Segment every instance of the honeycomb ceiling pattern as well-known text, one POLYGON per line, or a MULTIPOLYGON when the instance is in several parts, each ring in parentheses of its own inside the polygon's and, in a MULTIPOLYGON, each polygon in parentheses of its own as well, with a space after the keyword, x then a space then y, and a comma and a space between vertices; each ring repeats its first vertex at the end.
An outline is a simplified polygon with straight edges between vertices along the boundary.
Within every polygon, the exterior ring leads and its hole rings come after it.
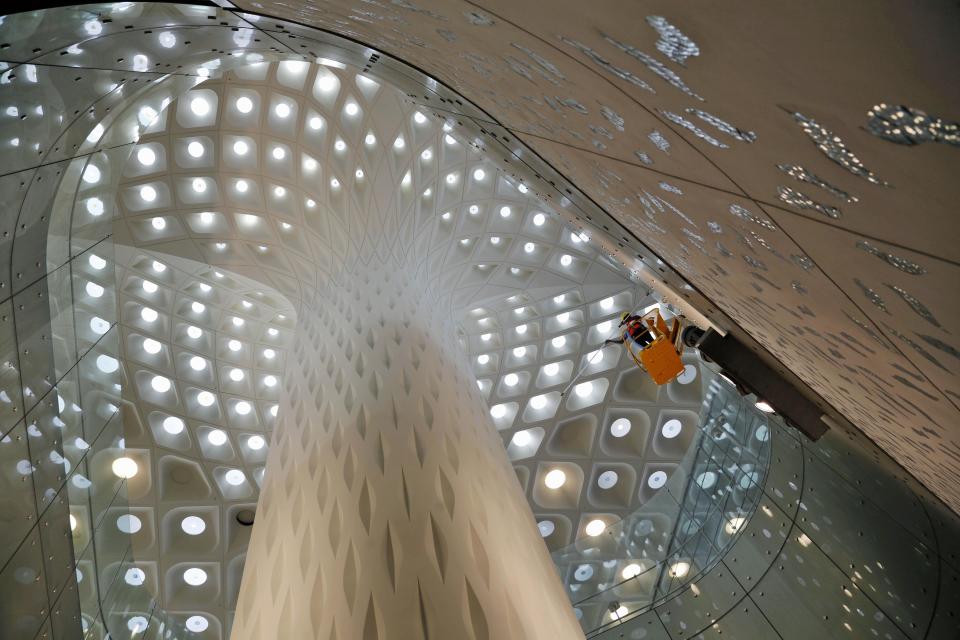
POLYGON ((313 35, 297 23, 331 29, 413 64, 473 103, 459 102, 438 85, 421 93, 420 100, 488 131, 486 143, 538 168, 550 164, 583 191, 584 218, 603 208, 639 243, 652 250, 724 313, 734 334, 750 336, 956 510, 960 501, 955 479, 960 471, 957 302, 958 260, 954 204, 960 194, 951 172, 958 150, 935 130, 957 120, 958 84, 946 81, 960 61, 949 26, 957 8, 927 6, 917 12, 887 1, 869 11, 827 2, 781 7, 758 2, 704 6, 698 3, 652 2, 584 14, 582 2, 554 2, 546 13, 533 4, 495 1, 370 4, 335 0, 319 6, 242 0, 236 5, 262 14, 244 17, 292 47, 313 47, 313 35), (879 103, 904 104, 932 115, 917 117, 918 145, 903 144, 902 134, 874 135, 885 127, 873 116, 879 103), (882 67, 883 73, 851 72, 882 67))
MULTIPOLYGON (((571 231, 521 184, 509 180, 447 125, 423 114, 396 92, 350 70, 290 61, 244 66, 196 86, 160 111, 139 107, 148 129, 128 156, 118 190, 114 228, 121 335, 126 445, 142 471, 130 481, 131 516, 117 525, 132 534, 138 566, 124 578, 158 592, 164 609, 183 618, 203 637, 224 637, 236 606, 250 528, 239 522, 256 509, 303 295, 302 283, 315 276, 308 265, 319 264, 332 277, 352 253, 366 251, 329 221, 368 214, 370 199, 387 200, 399 188, 406 211, 433 230, 422 247, 438 272, 465 353, 548 546, 555 550, 585 535, 589 521, 613 523, 639 507, 670 479, 694 434, 702 394, 698 361, 691 355, 681 380, 659 389, 641 374, 620 346, 600 347, 613 334, 620 314, 657 304, 651 295, 626 279, 622 268, 597 251, 589 236, 571 231), (563 472, 561 487, 548 488, 547 473, 563 472)), ((83 214, 99 218, 111 201, 93 180, 80 202, 83 214)), ((85 292, 92 300, 103 294, 103 286, 92 280, 85 292)), ((367 233, 364 241, 383 242, 376 233, 367 233)))

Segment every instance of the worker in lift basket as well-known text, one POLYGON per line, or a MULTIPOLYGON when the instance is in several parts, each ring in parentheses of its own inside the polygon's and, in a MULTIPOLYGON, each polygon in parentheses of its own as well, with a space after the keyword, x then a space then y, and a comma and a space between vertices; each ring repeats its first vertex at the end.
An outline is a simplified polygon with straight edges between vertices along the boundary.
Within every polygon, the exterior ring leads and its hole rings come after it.
POLYGON ((621 313, 621 320, 618 326, 622 328, 620 337, 606 340, 603 344, 624 344, 627 339, 632 340, 641 350, 653 341, 653 337, 650 333, 647 326, 643 322, 641 316, 633 315, 628 312, 621 313))

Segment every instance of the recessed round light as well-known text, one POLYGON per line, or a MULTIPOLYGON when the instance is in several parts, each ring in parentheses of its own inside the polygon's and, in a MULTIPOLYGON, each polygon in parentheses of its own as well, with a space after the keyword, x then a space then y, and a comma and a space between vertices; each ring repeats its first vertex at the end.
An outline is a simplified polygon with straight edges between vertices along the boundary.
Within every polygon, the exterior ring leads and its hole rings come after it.
POLYGON ((134 477, 138 472, 138 465, 132 458, 126 457, 118 457, 113 462, 111 466, 112 472, 118 477, 124 479, 129 479, 134 477))
POLYGON ((262 436, 256 435, 252 435, 247 440, 247 446, 252 450, 261 450, 266 444, 265 440, 262 436))
POLYGON ((201 178, 195 178, 192 182, 192 189, 197 193, 202 193, 206 191, 207 187, 206 181, 201 178))
POLYGON ((478 181, 482 181, 485 177, 485 171, 481 168, 476 168, 473 173, 473 178, 478 181))
POLYGON ((248 415, 252 411, 252 407, 250 403, 246 401, 239 401, 234 405, 234 409, 239 416, 248 415))
POLYGON ((535 410, 540 410, 546 407, 547 403, 547 397, 543 394, 534 396, 530 400, 530 406, 535 410))
POLYGON ((193 113, 198 116, 204 116, 208 114, 210 110, 210 105, 208 100, 202 97, 194 97, 190 103, 190 108, 193 113))
POLYGON ((227 436, 225 432, 219 429, 214 429, 207 434, 207 438, 210 444, 217 446, 221 446, 227 442, 227 436))
POLYGON ((236 155, 243 156, 248 152, 249 148, 248 144, 243 140, 238 140, 234 142, 232 149, 236 155))
POLYGON ((235 105, 238 111, 245 114, 250 112, 253 108, 253 102, 249 97, 243 96, 236 100, 235 105))
POLYGON ((196 397, 197 401, 201 406, 206 407, 212 406, 215 402, 215 398, 214 394, 208 391, 200 391, 196 397))
POLYGON ((272 151, 272 155, 275 160, 281 160, 285 158, 286 152, 284 148, 279 146, 275 146, 272 151))
POLYGON ((139 193, 142 200, 146 202, 152 202, 156 200, 157 194, 156 190, 153 186, 145 185, 140 188, 139 193))
POLYGON ((187 327, 187 333, 189 337, 193 339, 197 339, 201 337, 203 332, 199 327, 193 326, 187 327))
POLYGON ((168 377, 157 375, 151 379, 151 386, 153 390, 159 393, 165 393, 171 389, 172 383, 168 377))
POLYGON ((595 537, 601 535, 606 529, 606 524, 603 520, 597 519, 593 519, 585 526, 585 532, 588 536, 595 537))
POLYGON ((151 166, 155 163, 156 155, 152 149, 148 147, 138 149, 137 156, 138 161, 144 166, 151 166))
POLYGON ((144 307, 140 313, 141 317, 145 322, 150 323, 156 321, 159 316, 158 312, 153 309, 148 307, 144 307))
POLYGON ((558 336, 551 339, 551 343, 554 348, 562 348, 566 343, 566 336, 558 336))
POLYGON ((232 368, 228 374, 230 379, 235 382, 239 382, 243 380, 245 376, 245 374, 243 370, 236 368, 232 368))
POLYGON ((585 398, 589 396, 593 390, 593 384, 590 380, 579 384, 574 387, 574 390, 577 396, 581 398, 585 398))
POLYGON ((286 118, 290 115, 291 111, 291 107, 286 103, 282 102, 275 105, 274 109, 274 113, 280 118, 286 118))
POLYGON ((347 102, 344 108, 345 113, 350 116, 355 116, 359 111, 359 107, 356 103, 352 102, 347 102))
POLYGON ((664 438, 670 439, 674 438, 682 432, 682 424, 680 420, 674 418, 666 421, 661 428, 661 432, 664 438))
POLYGON ((140 518, 135 515, 129 514, 123 514, 118 517, 116 523, 118 529, 124 533, 133 534, 141 530, 142 526, 142 522, 140 518))
POLYGON ((530 444, 532 437, 528 430, 523 430, 515 433, 511 440, 513 444, 519 447, 524 447, 530 444))
POLYGON ((194 615, 187 618, 186 623, 185 623, 188 630, 195 633, 199 633, 204 631, 209 627, 209 623, 206 617, 199 615, 194 615))
POLYGON ((181 521, 181 529, 188 535, 194 536, 202 534, 206 528, 206 522, 200 517, 191 515, 184 517, 181 521))
POLYGON ((560 469, 553 469, 544 476, 544 483, 547 488, 552 489, 558 489, 564 485, 566 481, 566 475, 564 471, 560 469))
POLYGON ((504 378, 504 383, 509 387, 516 386, 519 382, 519 376, 514 373, 508 373, 504 378))
POLYGON ((171 435, 177 435, 183 432, 185 425, 184 421, 180 418, 175 416, 168 416, 163 420, 162 425, 164 431, 171 435))
POLYGON ((667 473, 661 470, 653 473, 648 477, 647 482, 648 486, 653 489, 658 489, 664 485, 667 480, 667 473))
POLYGON ((198 586, 202 585, 206 582, 208 577, 207 572, 200 568, 192 567, 184 571, 183 578, 186 583, 192 586, 198 586))
POLYGON ((161 342, 151 338, 145 338, 142 343, 142 347, 145 352, 149 354, 154 355, 160 352, 162 348, 161 342))
POLYGON ((502 404, 498 404, 491 407, 490 412, 491 416, 496 419, 499 419, 505 416, 507 412, 506 406, 502 404))
POLYGON ((245 474, 241 470, 237 469, 232 469, 227 471, 224 477, 225 481, 229 484, 233 486, 238 486, 244 483, 246 480, 245 474))
POLYGON ((618 474, 612 470, 607 470, 600 474, 597 480, 598 486, 602 489, 608 490, 616 485, 618 481, 618 474))
POLYGON ((543 368, 544 374, 550 377, 556 376, 559 372, 559 363, 547 363, 543 368))
POLYGON ((308 126, 313 130, 319 130, 323 125, 323 120, 317 116, 312 116, 308 122, 308 126))
POLYGON ((501 207, 499 212, 501 217, 504 218, 508 218, 511 214, 511 208, 508 206, 504 206, 502 207, 501 207))
POLYGON ((618 438, 626 436, 630 431, 632 427, 632 424, 630 420, 626 418, 619 418, 614 420, 610 427, 611 436, 618 438))
POLYGON ((187 151, 190 156, 194 158, 199 158, 203 156, 205 151, 204 145, 198 141, 193 141, 188 144, 187 151))
POLYGON ((560 264, 565 267, 570 265, 571 263, 572 265, 572 257, 568 254, 564 254, 560 259, 560 264))

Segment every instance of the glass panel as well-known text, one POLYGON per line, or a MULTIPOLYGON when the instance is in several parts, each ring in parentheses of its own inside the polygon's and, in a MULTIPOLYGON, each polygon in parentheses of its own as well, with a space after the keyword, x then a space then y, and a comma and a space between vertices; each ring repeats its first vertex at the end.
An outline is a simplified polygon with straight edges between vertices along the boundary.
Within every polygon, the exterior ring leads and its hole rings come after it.
POLYGON ((35 503, 32 481, 32 466, 28 450, 25 424, 22 422, 0 439, 0 566, 4 566, 10 556, 14 554, 18 545, 34 523, 36 518, 35 503))
POLYGON ((749 597, 740 601, 737 605, 698 636, 696 640, 727 640, 734 639, 755 640, 781 640, 780 636, 749 597))
POLYGON ((849 632, 852 637, 876 637, 894 640, 905 640, 906 636, 805 536, 795 532, 776 560, 775 565, 766 575, 751 595, 785 640, 835 637, 842 632, 849 632))
POLYGON ((39 531, 35 527, 22 543, 19 549, 0 574, 0 630, 3 630, 5 640, 32 640, 48 612, 47 593, 43 570, 43 557, 39 531))

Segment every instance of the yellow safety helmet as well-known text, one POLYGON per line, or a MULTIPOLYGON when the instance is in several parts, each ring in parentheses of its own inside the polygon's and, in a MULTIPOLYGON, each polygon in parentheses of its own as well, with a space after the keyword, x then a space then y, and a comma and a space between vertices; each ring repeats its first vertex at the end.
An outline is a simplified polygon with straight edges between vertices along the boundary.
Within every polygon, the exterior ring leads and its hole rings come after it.
POLYGON ((625 321, 629 316, 630 315, 628 311, 624 311, 621 315, 620 320, 621 318, 621 323, 625 321))

